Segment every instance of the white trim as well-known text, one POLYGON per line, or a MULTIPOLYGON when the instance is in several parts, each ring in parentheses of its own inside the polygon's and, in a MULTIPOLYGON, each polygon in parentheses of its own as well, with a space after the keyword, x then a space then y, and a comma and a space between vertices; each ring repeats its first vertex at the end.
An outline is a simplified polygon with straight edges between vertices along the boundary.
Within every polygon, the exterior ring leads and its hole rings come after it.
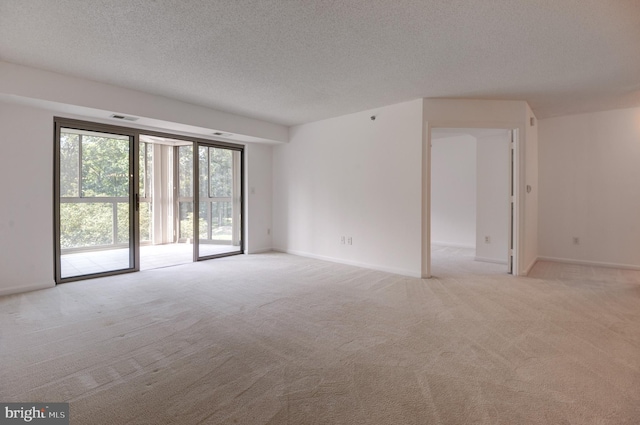
POLYGON ((431 278, 431 128, 429 122, 425 120, 424 103, 423 99, 422 112, 422 144, 421 167, 421 227, 421 278, 431 278))
POLYGON ((414 271, 404 269, 389 267, 354 261, 309 253, 303 251, 273 248, 273 251, 280 252, 305 257, 326 261, 343 264, 380 271, 416 278, 421 278, 421 274, 414 271))
MULTIPOLYGON (((423 144, 422 167, 422 257, 421 261, 422 277, 427 278, 431 277, 431 148, 431 133, 434 128, 482 128, 512 130, 515 137, 514 143, 515 159, 515 172, 513 178, 515 200, 513 222, 514 236, 513 263, 513 276, 526 275, 520 271, 521 264, 524 260, 525 248, 524 234, 525 222, 525 199, 526 191, 524 191, 526 178, 525 171, 525 123, 521 121, 517 122, 489 121, 451 121, 429 120, 425 113, 423 104, 423 144)), ((535 259, 531 266, 535 263, 535 259)))
POLYGON ((540 261, 546 261, 559 263, 580 265, 589 266, 611 268, 621 269, 636 270, 640 270, 640 265, 636 265, 615 263, 604 262, 596 261, 580 260, 563 258, 551 257, 547 257, 541 256, 537 258, 540 261))
POLYGON ((484 262, 491 263, 506 265, 508 265, 508 261, 482 257, 476 257, 478 256, 474 257, 474 261, 484 262))
POLYGON ((0 296, 12 295, 17 294, 33 291, 44 289, 53 288, 57 285, 52 283, 50 284, 36 284, 20 286, 16 286, 5 288, 0 289, 0 296))
POLYGON ((542 259, 541 257, 537 257, 533 259, 533 260, 523 272, 521 275, 526 277, 538 261, 542 259))

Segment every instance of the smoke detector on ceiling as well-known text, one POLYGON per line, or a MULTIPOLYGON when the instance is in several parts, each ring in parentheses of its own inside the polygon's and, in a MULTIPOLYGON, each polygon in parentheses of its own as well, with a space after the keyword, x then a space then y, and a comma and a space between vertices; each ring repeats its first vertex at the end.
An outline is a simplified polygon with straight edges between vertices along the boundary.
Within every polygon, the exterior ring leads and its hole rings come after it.
POLYGON ((109 117, 116 119, 130 121, 136 121, 140 118, 139 117, 129 116, 121 114, 113 114, 109 117))

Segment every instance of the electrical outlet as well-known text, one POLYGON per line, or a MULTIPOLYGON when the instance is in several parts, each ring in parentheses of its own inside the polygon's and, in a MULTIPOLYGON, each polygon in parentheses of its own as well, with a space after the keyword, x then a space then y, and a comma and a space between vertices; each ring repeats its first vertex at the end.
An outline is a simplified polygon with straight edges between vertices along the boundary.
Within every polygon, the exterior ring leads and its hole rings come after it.
POLYGON ((490 242, 490 236, 485 236, 484 238, 484 242, 487 244, 491 243, 490 242))
POLYGON ((347 241, 348 245, 352 245, 352 237, 348 237, 347 241))
POLYGON ((340 242, 341 244, 345 244, 345 236, 341 236, 340 242))
POLYGON ((271 235, 271 230, 269 227, 267 230, 267 235, 271 235))
POLYGON ((579 237, 573 237, 573 243, 574 245, 578 245, 580 244, 580 240, 579 237))

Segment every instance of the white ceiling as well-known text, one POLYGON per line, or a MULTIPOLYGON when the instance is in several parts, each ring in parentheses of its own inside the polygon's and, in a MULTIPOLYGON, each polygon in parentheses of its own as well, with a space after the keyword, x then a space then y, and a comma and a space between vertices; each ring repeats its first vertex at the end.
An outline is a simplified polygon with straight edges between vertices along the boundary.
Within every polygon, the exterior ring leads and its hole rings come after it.
POLYGON ((127 87, 289 126, 423 97, 508 99, 528 101, 538 118, 599 110, 640 106, 640 0, 217 0, 0 0, 0 60, 21 64, 127 87))

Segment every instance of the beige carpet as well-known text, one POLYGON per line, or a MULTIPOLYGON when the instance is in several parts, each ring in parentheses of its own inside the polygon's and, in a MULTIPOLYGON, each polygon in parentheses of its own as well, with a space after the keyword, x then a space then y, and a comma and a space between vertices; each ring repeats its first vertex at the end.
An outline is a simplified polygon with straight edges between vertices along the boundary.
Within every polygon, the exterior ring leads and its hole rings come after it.
POLYGON ((508 277, 505 266, 470 261, 471 254, 437 249, 434 255, 435 279, 422 280, 282 254, 239 256, 103 279, 64 284, 52 289, 0 298, 0 401, 70 401, 72 424, 572 424, 640 424, 640 272, 538 263, 531 278, 508 277))

